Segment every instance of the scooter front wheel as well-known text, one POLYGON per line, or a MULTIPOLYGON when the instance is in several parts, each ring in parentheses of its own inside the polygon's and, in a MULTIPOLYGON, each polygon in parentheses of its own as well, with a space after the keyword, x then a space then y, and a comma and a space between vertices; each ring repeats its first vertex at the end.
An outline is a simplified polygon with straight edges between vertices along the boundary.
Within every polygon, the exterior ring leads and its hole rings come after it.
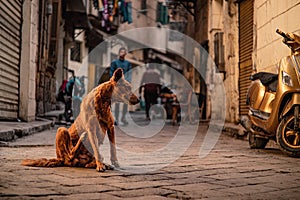
POLYGON ((277 135, 276 133, 277 142, 279 145, 281 150, 287 154, 288 155, 294 157, 300 157, 300 122, 299 124, 300 119, 299 110, 299 106, 295 106, 294 113, 287 116, 283 118, 279 125, 277 129, 277 135))
POLYGON ((250 132, 248 132, 248 137, 249 145, 251 149, 264 149, 267 144, 269 140, 269 139, 264 138, 260 137, 258 137, 254 134, 250 132))

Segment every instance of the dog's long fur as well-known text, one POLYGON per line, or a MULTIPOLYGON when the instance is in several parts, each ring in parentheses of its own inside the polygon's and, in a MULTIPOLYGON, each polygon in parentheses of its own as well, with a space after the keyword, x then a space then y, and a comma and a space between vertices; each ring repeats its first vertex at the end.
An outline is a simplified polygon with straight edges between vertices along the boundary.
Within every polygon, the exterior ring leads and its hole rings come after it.
POLYGON ((57 129, 56 142, 56 152, 57 158, 53 159, 46 159, 44 158, 35 160, 27 159, 22 161, 22 165, 28 166, 47 167, 69 166, 76 167, 96 168, 97 171, 105 171, 109 166, 103 164, 103 159, 100 154, 99 150, 99 146, 103 141, 107 132, 109 138, 111 159, 112 164, 118 167, 118 162, 116 154, 114 120, 111 110, 111 102, 122 102, 130 104, 135 104, 139 102, 138 98, 131 92, 131 84, 124 79, 123 71, 121 69, 117 69, 111 79, 95 88, 84 98, 81 104, 80 113, 79 115, 69 129, 62 127, 57 129))

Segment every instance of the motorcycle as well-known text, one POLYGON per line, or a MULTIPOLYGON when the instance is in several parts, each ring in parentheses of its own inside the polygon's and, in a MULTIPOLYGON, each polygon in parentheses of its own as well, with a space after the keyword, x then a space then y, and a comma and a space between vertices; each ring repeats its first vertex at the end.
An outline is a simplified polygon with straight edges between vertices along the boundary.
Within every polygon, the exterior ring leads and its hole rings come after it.
POLYGON ((248 133, 248 137, 250 148, 259 149, 264 149, 270 139, 275 140, 283 152, 292 157, 300 157, 300 75, 300 38, 298 35, 290 33, 286 33, 278 29, 275 32, 283 37, 283 43, 291 49, 291 55, 282 58, 279 64, 279 69, 278 74, 274 74, 265 72, 260 72, 255 74, 250 77, 251 82, 247 94, 246 102, 249 106, 249 111, 248 116, 241 116, 241 123, 248 133))

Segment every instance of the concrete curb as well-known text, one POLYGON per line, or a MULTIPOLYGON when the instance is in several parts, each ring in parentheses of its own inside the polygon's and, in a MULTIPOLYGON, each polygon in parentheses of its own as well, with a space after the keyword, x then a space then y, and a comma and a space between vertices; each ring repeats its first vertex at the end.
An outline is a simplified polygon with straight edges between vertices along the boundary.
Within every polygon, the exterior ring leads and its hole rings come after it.
POLYGON ((54 121, 52 121, 44 119, 36 119, 36 121, 30 122, 10 122, 0 121, 0 141, 2 141, 6 142, 14 140, 21 137, 29 135, 49 129, 54 126, 54 121))

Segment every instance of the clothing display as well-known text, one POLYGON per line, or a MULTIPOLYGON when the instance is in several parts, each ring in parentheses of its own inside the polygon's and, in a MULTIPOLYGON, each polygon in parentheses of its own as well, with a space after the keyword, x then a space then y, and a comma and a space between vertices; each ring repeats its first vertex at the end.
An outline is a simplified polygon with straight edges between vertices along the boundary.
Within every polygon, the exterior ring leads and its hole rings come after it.
POLYGON ((93 0, 93 5, 99 12, 99 17, 101 20, 101 24, 102 28, 109 32, 110 31, 112 26, 114 25, 118 25, 120 21, 122 23, 127 23, 129 24, 133 22, 132 17, 132 2, 129 0, 93 0))

